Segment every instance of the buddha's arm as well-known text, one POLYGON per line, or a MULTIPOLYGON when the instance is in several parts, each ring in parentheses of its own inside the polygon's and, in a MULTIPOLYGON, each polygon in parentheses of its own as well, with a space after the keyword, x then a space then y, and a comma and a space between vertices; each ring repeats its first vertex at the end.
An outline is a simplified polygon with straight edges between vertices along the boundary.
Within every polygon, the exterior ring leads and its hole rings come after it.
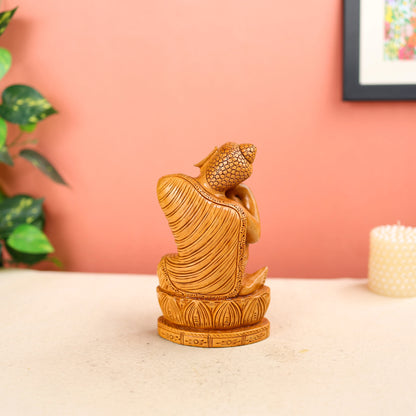
POLYGON ((259 240, 261 227, 260 226, 260 221, 258 209, 254 196, 251 190, 245 184, 240 184, 235 187, 227 192, 227 197, 240 204, 245 211, 247 218, 247 233, 246 240, 249 244, 257 242, 259 240))

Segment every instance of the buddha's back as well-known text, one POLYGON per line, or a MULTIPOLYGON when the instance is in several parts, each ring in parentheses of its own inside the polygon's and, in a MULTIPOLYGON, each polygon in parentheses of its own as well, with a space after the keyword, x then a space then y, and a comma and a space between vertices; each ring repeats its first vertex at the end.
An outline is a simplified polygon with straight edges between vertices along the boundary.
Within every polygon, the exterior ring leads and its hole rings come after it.
POLYGON ((171 292, 183 295, 217 299, 236 296, 240 290, 242 276, 244 272, 244 265, 246 246, 246 232, 247 222, 245 212, 238 204, 217 198, 205 191, 198 181, 185 175, 168 175, 159 180, 157 192, 160 205, 168 221, 176 242, 178 253, 164 256, 159 264, 158 273, 162 288, 171 292))

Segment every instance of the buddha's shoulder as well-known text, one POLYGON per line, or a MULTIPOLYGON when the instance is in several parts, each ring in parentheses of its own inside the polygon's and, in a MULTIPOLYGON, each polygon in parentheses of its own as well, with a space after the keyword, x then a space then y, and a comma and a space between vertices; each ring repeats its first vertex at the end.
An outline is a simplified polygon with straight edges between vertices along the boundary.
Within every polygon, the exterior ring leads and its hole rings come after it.
POLYGON ((193 186, 196 186, 196 180, 193 178, 183 174, 170 174, 172 175, 167 175, 160 178, 157 185, 157 191, 159 194, 171 191, 178 188, 193 186))
POLYGON ((203 201, 219 206, 223 209, 235 212, 239 217, 244 218, 246 215, 241 206, 234 201, 227 198, 221 198, 206 191, 195 178, 182 174, 173 174, 161 177, 158 182, 157 189, 157 194, 160 202, 162 200, 166 202, 171 201, 179 201, 183 202, 186 200, 193 203, 197 199, 203 201))

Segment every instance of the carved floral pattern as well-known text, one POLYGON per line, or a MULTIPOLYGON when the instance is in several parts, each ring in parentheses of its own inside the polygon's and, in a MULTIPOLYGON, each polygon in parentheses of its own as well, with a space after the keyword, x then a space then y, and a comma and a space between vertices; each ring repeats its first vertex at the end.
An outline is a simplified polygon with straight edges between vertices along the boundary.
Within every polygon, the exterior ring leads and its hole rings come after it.
POLYGON ((160 307, 166 320, 174 324, 186 327, 204 329, 230 329, 245 326, 253 325, 261 321, 265 314, 270 302, 270 289, 266 286, 264 286, 249 296, 241 296, 225 300, 211 300, 180 297, 169 293, 158 287, 157 290, 160 307))

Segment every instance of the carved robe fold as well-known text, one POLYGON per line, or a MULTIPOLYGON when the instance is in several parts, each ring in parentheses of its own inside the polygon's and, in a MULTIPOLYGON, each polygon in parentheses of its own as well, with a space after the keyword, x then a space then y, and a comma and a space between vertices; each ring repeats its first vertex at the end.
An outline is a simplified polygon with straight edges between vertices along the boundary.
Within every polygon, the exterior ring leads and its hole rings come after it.
POLYGON ((175 239, 178 250, 177 254, 170 254, 163 257, 158 266, 158 274, 160 282, 162 288, 171 292, 187 296, 196 296, 206 298, 218 299, 237 296, 241 286, 242 275, 244 271, 247 254, 246 241, 247 220, 243 209, 236 203, 229 202, 212 196, 194 179, 185 175, 178 174, 163 177, 159 180, 158 187, 159 203, 167 219, 175 239))

